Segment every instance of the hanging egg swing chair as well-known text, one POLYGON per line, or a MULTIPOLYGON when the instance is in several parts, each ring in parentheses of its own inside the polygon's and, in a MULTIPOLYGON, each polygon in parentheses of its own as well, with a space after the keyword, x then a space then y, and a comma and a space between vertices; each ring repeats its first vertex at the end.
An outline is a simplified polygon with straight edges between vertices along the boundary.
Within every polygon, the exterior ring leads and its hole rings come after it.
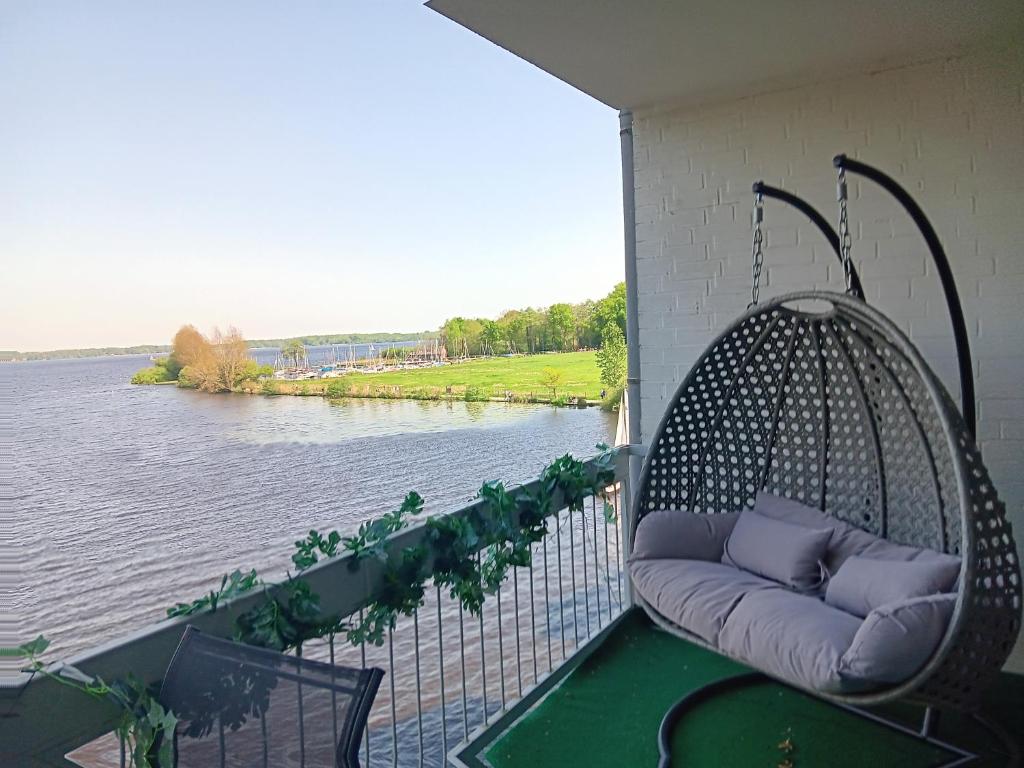
MULTIPOLYGON (((752 300, 747 311, 710 344, 675 392, 647 450, 634 502, 631 537, 635 548, 647 517, 697 516, 715 539, 715 528, 770 497, 808 508, 834 529, 832 540, 854 541, 866 552, 925 552, 885 559, 957 558, 944 626, 926 657, 903 678, 868 684, 837 677, 835 684, 815 683, 810 675, 790 672, 800 644, 760 652, 782 661, 760 665, 756 620, 742 639, 729 646, 727 634, 750 597, 737 594, 725 619, 696 614, 710 604, 696 587, 684 597, 664 598, 686 579, 685 564, 652 565, 630 559, 636 600, 659 626, 691 642, 736 659, 779 680, 841 706, 862 707, 903 700, 928 706, 923 734, 927 738, 934 708, 976 712, 980 694, 995 678, 1013 647, 1021 626, 1021 575, 1016 547, 1005 512, 975 443, 974 389, 967 332, 952 273, 933 227, 906 191, 881 171, 841 155, 833 160, 838 171, 839 233, 805 200, 761 183, 756 184, 752 300), (962 403, 959 410, 914 345, 892 320, 867 303, 850 252, 846 173, 869 177, 896 197, 923 232, 941 281, 953 326, 958 357, 962 403), (764 198, 779 199, 805 213, 829 241, 842 266, 846 292, 806 290, 759 302, 764 198), (657 572, 674 572, 657 584, 657 572)), ((707 575, 720 566, 717 562, 693 565, 707 575)), ((757 600, 773 593, 774 585, 758 589, 757 600)), ((791 641, 783 636, 768 640, 776 647, 791 641)), ((726 556, 738 528, 725 540, 726 556)), ((667 715, 663 731, 679 713, 667 715)))

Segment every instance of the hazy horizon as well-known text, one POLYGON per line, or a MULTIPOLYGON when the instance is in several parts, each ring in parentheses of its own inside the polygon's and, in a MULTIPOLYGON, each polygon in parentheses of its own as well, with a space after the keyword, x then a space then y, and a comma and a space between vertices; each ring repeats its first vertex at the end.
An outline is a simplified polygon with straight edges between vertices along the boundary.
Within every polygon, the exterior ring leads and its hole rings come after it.
POLYGON ((506 309, 601 298, 623 275, 618 125, 615 112, 413 1, 285 7, 270 2, 179 3, 171 7, 112 2, 97 6, 48 1, 0 11, 0 104, 8 117, 0 125, 0 245, 9 292, 0 311, 0 349, 26 352, 168 343, 180 324, 191 323, 203 330, 234 325, 251 339, 298 337, 322 327, 323 333, 416 333, 435 329, 453 315, 495 317, 506 309))
MULTIPOLYGON (((258 336, 242 333, 246 340, 251 343, 258 341, 299 339, 322 336, 369 335, 406 335, 410 336, 439 333, 442 322, 435 327, 418 330, 409 329, 391 330, 378 328, 372 331, 326 330, 307 332, 288 335, 272 334, 258 336)), ((165 341, 141 341, 128 344, 98 344, 83 346, 67 346, 32 349, 19 349, 0 345, 0 351, 33 354, 66 351, 73 351, 94 349, 127 348, 143 346, 171 346, 173 334, 165 341)), ((585 297, 579 301, 597 300, 605 297, 615 286, 609 286, 608 290, 597 296, 585 297)), ((464 313, 455 311, 446 315, 445 319, 462 316, 470 317, 464 313)), ((527 307, 509 306, 499 312, 499 315, 510 310, 520 310, 527 307)), ((197 328, 203 333, 208 335, 215 329, 211 328, 197 328)), ((182 322, 174 328, 175 332, 181 327, 192 323, 182 322)), ((547 307, 538 305, 530 308, 543 309, 547 307)), ((220 328, 226 331, 232 324, 220 328)), ((497 315, 488 319, 496 319, 497 315)))
MULTIPOLYGON (((99 350, 108 349, 129 349, 135 347, 172 347, 172 340, 166 341, 145 341, 134 344, 105 344, 82 347, 61 347, 42 349, 16 349, 0 348, 0 352, 13 352, 27 354, 42 354, 69 351, 99 350)), ((269 336, 261 338, 245 338, 246 342, 250 344, 262 341, 297 339, 320 336, 341 336, 364 332, 331 331, 300 334, 293 336, 269 336)), ((407 335, 411 338, 404 340, 411 341, 413 336, 437 332, 434 330, 424 330, 422 331, 387 331, 367 332, 363 335, 407 335)), ((347 344, 358 345, 373 342, 339 342, 332 346, 343 346, 347 344)), ((132 354, 147 354, 145 353, 128 353, 132 354)))

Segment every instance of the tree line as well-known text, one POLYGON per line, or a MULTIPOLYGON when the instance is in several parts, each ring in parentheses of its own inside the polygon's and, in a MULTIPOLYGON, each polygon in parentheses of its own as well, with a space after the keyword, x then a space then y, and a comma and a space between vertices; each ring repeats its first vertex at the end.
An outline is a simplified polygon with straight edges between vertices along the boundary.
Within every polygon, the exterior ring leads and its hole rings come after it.
MULTIPOLYGON (((254 339, 247 342, 251 348, 281 348, 289 342, 297 342, 305 346, 325 346, 345 344, 384 343, 402 341, 432 339, 437 337, 437 331, 413 333, 355 333, 310 335, 292 338, 272 339, 254 339)), ((147 354, 163 354, 172 352, 172 345, 161 344, 131 346, 65 349, 31 352, 25 352, 14 350, 0 350, 0 361, 29 361, 55 359, 72 359, 92 357, 147 354)))
POLYGON ((0 351, 0 360, 9 361, 29 361, 55 359, 69 359, 121 355, 130 355, 164 353, 170 350, 169 345, 135 345, 137 346, 69 349, 62 349, 33 352, 24 352, 13 350, 0 351))
POLYGON ((412 333, 358 333, 336 334, 319 334, 277 339, 260 339, 247 341, 251 348, 282 348, 289 344, 298 343, 305 347, 357 344, 376 344, 405 341, 417 341, 437 338, 437 332, 427 332, 412 333))
POLYGON ((558 352, 602 347, 606 337, 614 335, 613 328, 624 340, 626 316, 624 283, 618 283, 605 298, 596 301, 590 300, 578 304, 558 303, 542 309, 530 308, 507 310, 496 319, 455 317, 448 319, 440 329, 440 337, 450 358, 485 355, 528 354, 553 351, 558 352))

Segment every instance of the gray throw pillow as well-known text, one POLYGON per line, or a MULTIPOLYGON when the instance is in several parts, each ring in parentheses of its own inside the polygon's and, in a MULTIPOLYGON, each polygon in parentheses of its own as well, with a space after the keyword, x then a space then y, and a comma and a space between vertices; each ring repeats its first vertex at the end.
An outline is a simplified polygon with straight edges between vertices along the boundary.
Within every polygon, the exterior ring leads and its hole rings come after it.
POLYGON ((738 517, 737 513, 707 515, 678 510, 659 510, 645 515, 638 525, 629 562, 660 559, 682 559, 718 561, 722 558, 724 542, 731 532, 738 517))
POLYGON ((753 507, 754 511, 771 518, 815 529, 829 529, 833 531, 824 560, 827 568, 833 573, 841 566, 843 560, 851 555, 860 554, 864 547, 877 539, 872 535, 830 515, 798 501, 759 491, 753 507))
POLYGON ((750 510, 739 513, 739 518, 725 544, 722 562, 789 586, 800 591, 810 591, 820 588, 825 578, 823 561, 832 530, 815 529, 766 517, 750 510))
POLYGON ((945 633, 957 598, 954 593, 914 598, 880 607, 870 612, 855 635, 849 648, 839 660, 838 669, 840 676, 847 680, 878 683, 896 683, 906 681, 923 666, 934 652, 945 633))
POLYGON ((762 515, 807 527, 820 529, 829 528, 833 530, 824 562, 830 573, 836 574, 848 557, 858 555, 877 560, 942 560, 960 562, 956 556, 893 543, 802 503, 762 491, 757 494, 753 509, 762 515))
POLYGON ((856 616, 865 617, 878 607, 914 598, 948 592, 953 588, 960 570, 960 560, 955 558, 931 559, 910 561, 877 560, 859 556, 852 556, 847 559, 837 573, 832 575, 825 596, 826 603, 856 616))

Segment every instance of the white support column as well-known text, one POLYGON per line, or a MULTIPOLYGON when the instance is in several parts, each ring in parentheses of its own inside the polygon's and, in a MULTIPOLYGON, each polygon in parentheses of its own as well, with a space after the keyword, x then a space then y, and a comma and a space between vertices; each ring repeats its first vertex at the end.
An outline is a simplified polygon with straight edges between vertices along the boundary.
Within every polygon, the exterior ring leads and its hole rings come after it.
POLYGON ((640 354, 637 264, 636 259, 636 231, 633 144, 633 127, 632 112, 622 111, 620 115, 620 136, 624 229, 624 248, 627 328, 626 327, 627 356, 628 430, 628 443, 641 444, 640 423, 640 354))
MULTIPOLYGON (((627 383, 622 405, 626 413, 627 442, 634 446, 641 444, 640 352, 639 329, 638 285, 636 255, 636 230, 634 172, 633 117, 631 111, 623 110, 619 114, 624 228, 624 250, 626 299, 627 383)), ((630 535, 634 494, 638 486, 641 459, 630 450, 627 457, 628 467, 622 487, 620 523, 622 527, 623 561, 624 566, 631 549, 630 535)), ((627 570, 624 577, 624 605, 633 605, 632 587, 627 570)))

